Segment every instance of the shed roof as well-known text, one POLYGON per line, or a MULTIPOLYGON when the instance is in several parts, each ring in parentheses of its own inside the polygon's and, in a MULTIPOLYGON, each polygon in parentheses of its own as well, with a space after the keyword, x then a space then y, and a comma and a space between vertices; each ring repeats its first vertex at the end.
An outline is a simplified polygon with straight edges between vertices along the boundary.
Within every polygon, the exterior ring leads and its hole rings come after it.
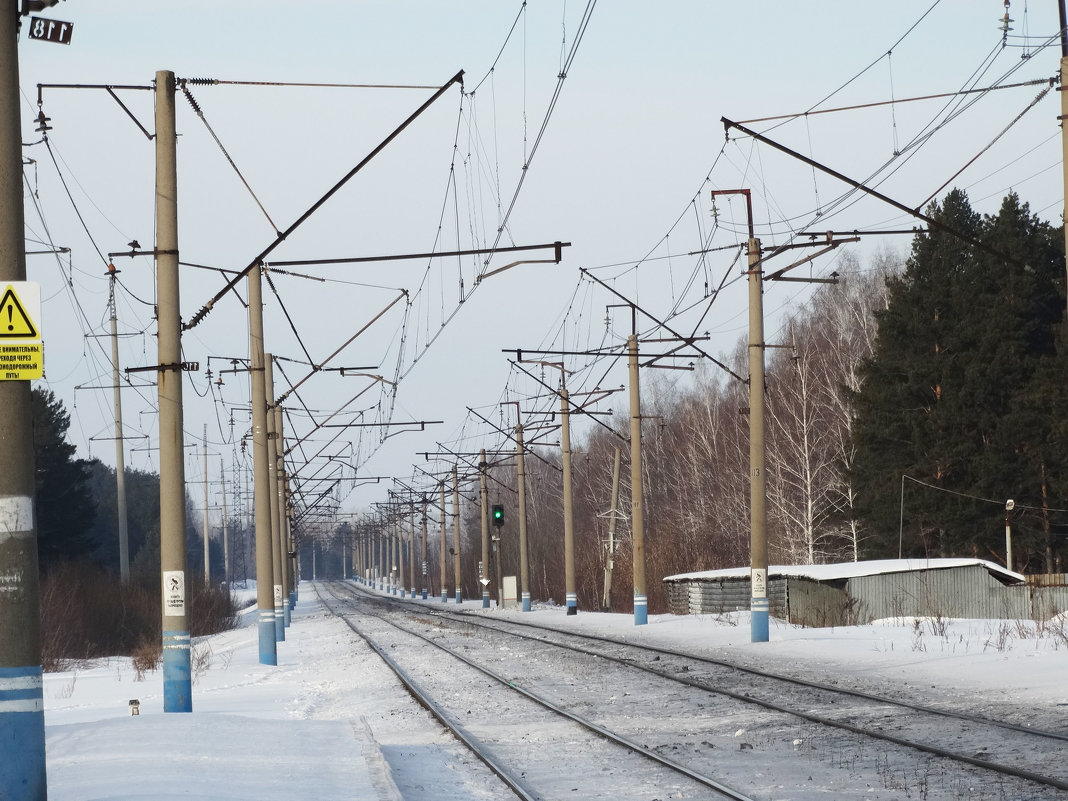
MULTIPOLYGON (((917 572, 929 570, 946 569, 980 565, 986 568, 995 578, 1006 584, 1025 583, 1025 577, 986 560, 967 558, 935 558, 931 559, 891 559, 816 565, 769 565, 767 578, 786 577, 800 577, 820 581, 848 579, 853 577, 902 572, 917 572)), ((686 573, 665 577, 663 581, 710 580, 726 578, 749 579, 749 567, 740 567, 717 570, 686 573)))

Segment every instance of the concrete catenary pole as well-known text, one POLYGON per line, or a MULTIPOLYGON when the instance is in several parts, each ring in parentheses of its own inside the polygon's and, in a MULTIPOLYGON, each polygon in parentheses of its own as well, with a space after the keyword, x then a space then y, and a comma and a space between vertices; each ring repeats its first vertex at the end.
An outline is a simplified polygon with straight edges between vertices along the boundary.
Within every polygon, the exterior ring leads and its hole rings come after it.
POLYGON ((440 589, 441 599, 443 603, 447 603, 448 599, 447 580, 447 561, 446 557, 447 543, 447 523, 446 500, 446 483, 443 478, 440 484, 440 508, 441 512, 440 523, 440 589))
POLYGON ((378 523, 375 526, 375 587, 381 590, 384 586, 384 574, 386 574, 386 541, 386 531, 383 527, 383 522, 379 513, 378 523))
POLYGON ((288 493, 288 475, 281 466, 280 474, 281 538, 282 560, 283 607, 284 627, 288 628, 291 624, 291 611, 294 604, 293 595, 295 586, 292 573, 291 545, 292 541, 291 522, 288 493))
POLYGON ((221 533, 223 549, 224 581, 228 589, 232 579, 231 572, 229 546, 229 538, 227 520, 227 507, 226 484, 223 459, 220 456, 220 477, 222 493, 222 526, 221 533))
POLYGON ((645 571, 643 491, 641 445, 641 416, 637 334, 632 334, 628 338, 630 397, 630 441, 631 469, 632 545, 634 600, 634 625, 646 625, 648 618, 648 606, 645 571))
POLYGON ((602 611, 610 612, 612 601, 612 588, 614 561, 616 524, 620 516, 618 510, 619 489, 621 466, 621 449, 616 447, 614 453, 613 474, 608 529, 608 540, 606 545, 604 586, 602 600, 602 611))
POLYGON ((479 459, 480 488, 481 522, 481 554, 480 573, 482 608, 490 608, 489 575, 489 524, 488 520, 489 508, 487 489, 487 472, 486 451, 481 449, 479 459))
POLYGON ((454 597, 457 604, 462 603, 461 572, 461 555, 460 512, 459 487, 458 468, 454 464, 452 473, 453 483, 453 549, 454 597))
MULTIPOLYGON (((47 799, 39 605, 34 451, 32 437, 31 387, 29 381, 0 381, 0 581, 5 591, 0 593, 0 752, 0 797, 42 801, 47 799)), ((17 15, 11 4, 0 18, 0 95, 5 101, 0 117, 0 235, 0 285, 26 279, 19 79, 17 49, 17 15)))
POLYGON ((409 523, 409 575, 410 597, 414 599, 416 596, 416 588, 417 584, 415 559, 416 547, 415 522, 415 507, 414 500, 409 503, 410 508, 409 523))
POLYGON ((175 77, 172 71, 157 71, 155 81, 156 215, 156 249, 158 324, 158 408, 160 451, 160 530, 163 603, 162 616, 162 641, 165 712, 192 712, 190 645, 187 611, 186 521, 179 276, 175 107, 175 77))
MULTIPOLYGON (((271 528, 271 514, 267 418, 267 399, 262 308, 262 268, 258 265, 248 273, 249 328, 250 332, 250 368, 251 378, 250 401, 252 411, 254 500, 259 656, 260 664, 277 665, 273 580, 274 549, 271 528)), ((313 578, 315 571, 315 555, 313 550, 313 578)))
POLYGON ((124 443, 118 341, 115 287, 116 277, 119 272, 110 262, 108 266, 109 286, 110 332, 111 340, 114 424, 116 447, 116 476, 117 522, 119 545, 120 580, 124 585, 130 581, 127 502, 125 484, 124 443))
POLYGON ((768 552, 766 534, 766 493, 764 423, 764 379, 765 349, 763 324, 761 248, 759 239, 751 236, 748 242, 749 335, 748 352, 749 376, 751 516, 751 642, 765 642, 769 641, 769 603, 767 595, 768 552))
POLYGON ((400 535, 400 528, 396 519, 392 517, 392 510, 389 506, 386 513, 386 523, 389 527, 390 535, 389 566, 390 573, 389 590, 389 594, 396 595, 398 592, 398 583, 399 579, 398 568, 399 541, 400 535))
POLYGON ((401 510, 399 503, 395 511, 396 516, 395 523, 396 527, 398 548, 397 555, 398 579, 397 583, 400 597, 406 597, 405 553, 404 532, 402 523, 401 510))
POLYGON ((383 525, 386 531, 386 557, 384 567, 386 574, 385 589, 388 594, 392 594, 395 579, 394 572, 395 564, 394 560, 395 544, 395 528, 384 511, 383 516, 383 525))
MULTIPOLYGON (((572 491, 572 473, 569 416, 569 398, 566 386, 562 385, 560 393, 561 407, 561 437, 563 484, 565 588, 566 615, 574 615, 578 612, 574 557, 574 533, 572 491)), ((563 385, 563 371, 561 369, 561 380, 563 385)))
POLYGON ((208 483, 208 458, 207 435, 207 424, 203 424, 203 492, 204 504, 202 524, 204 581, 205 587, 210 587, 211 581, 210 556, 209 502, 208 483))
MULTIPOLYGON (((289 615, 294 610, 299 598, 298 590, 299 578, 299 571, 297 541, 295 531, 295 513, 290 484, 288 477, 285 482, 286 488, 286 531, 287 557, 286 562, 290 579, 289 588, 289 615)), ((291 622, 287 619, 287 625, 291 622)))
POLYGON ((421 562, 422 586, 421 596, 423 600, 427 600, 428 596, 428 575, 429 569, 427 557, 427 529, 428 525, 427 514, 427 498, 424 494, 422 502, 421 539, 421 562))
POLYGON ((392 594, 397 596, 399 587, 403 585, 403 572, 401 559, 403 550, 402 533, 400 523, 398 518, 394 516, 392 528, 394 548, 392 564, 392 594))
POLYGON ((278 511, 277 549, 278 563, 277 582, 280 588, 283 636, 284 640, 284 629, 290 625, 291 619, 289 608, 289 594, 290 584, 288 576, 288 516, 286 500, 286 474, 284 466, 284 426, 281 406, 276 404, 273 408, 275 440, 274 438, 275 450, 276 481, 275 488, 278 511))
POLYGON ((278 437, 277 422, 273 401, 274 396, 273 375, 273 355, 265 352, 264 361, 265 387, 267 410, 267 455, 268 461, 267 488, 270 516, 272 552, 272 573, 275 634, 278 642, 285 640, 282 588, 282 556, 280 526, 280 514, 277 489, 278 485, 277 470, 278 437))
POLYGON ((521 594, 521 610, 525 612, 531 611, 531 597, 529 579, 527 527, 523 433, 522 423, 517 423, 515 430, 516 438, 518 506, 519 522, 519 547, 521 594))

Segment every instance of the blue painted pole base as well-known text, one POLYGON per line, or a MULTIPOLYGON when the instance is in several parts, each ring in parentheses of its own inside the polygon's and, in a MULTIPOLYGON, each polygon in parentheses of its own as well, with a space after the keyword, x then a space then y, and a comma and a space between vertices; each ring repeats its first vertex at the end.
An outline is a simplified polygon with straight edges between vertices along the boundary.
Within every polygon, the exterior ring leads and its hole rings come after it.
POLYGON ((291 626, 291 618, 290 601, 288 597, 283 601, 283 611, 284 619, 283 617, 284 628, 287 628, 291 626))
POLYGON ((30 801, 44 801, 47 795, 45 748, 45 730, 42 682, 42 668, 38 666, 23 667, 0 667, 0 741, 3 745, 4 756, 0 763, 0 798, 23 799, 30 801))
POLYGON ((483 591, 482 596, 482 608, 486 609, 490 608, 490 595, 488 591, 483 591))
POLYGON ((259 612, 258 625, 259 647, 259 664, 277 666, 277 651, 273 608, 272 610, 261 610, 259 612))
POLYGON ((769 641, 769 602, 767 598, 751 598, 751 642, 756 643, 769 641))
POLYGON ((648 621, 648 605, 647 596, 639 595, 634 595, 634 622, 636 626, 641 625, 646 625, 648 621))
POLYGON ((573 593, 566 593, 566 615, 571 616, 577 614, 577 594, 573 593))
POLYGON ((162 636, 162 655, 164 686, 164 713, 185 713, 192 712, 190 639, 189 631, 163 631, 162 636))
POLYGON ((461 591, 457 588, 455 595, 455 602, 458 604, 462 603, 462 596, 461 591))
POLYGON ((529 612, 532 610, 531 605, 531 598, 529 592, 523 592, 521 598, 521 610, 524 612, 529 612))
POLYGON ((283 607, 279 605, 275 605, 275 628, 276 640, 279 642, 285 642, 285 631, 283 607))
POLYGON ((448 594, 446 589, 443 589, 441 593, 441 599, 442 603, 447 603, 448 601, 448 594))
POLYGON ((422 600, 427 600, 428 598, 428 590, 424 587, 421 594, 422 600))

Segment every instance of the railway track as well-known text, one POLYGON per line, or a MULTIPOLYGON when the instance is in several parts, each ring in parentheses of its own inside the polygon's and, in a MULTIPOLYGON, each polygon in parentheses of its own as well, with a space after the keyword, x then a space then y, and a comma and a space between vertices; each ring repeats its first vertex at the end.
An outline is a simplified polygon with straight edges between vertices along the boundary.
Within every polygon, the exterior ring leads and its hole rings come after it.
MULTIPOLYGON (((501 619, 487 620, 484 614, 450 610, 421 603, 402 602, 344 585, 377 603, 382 609, 401 608, 435 624, 434 637, 481 642, 484 659, 496 660, 494 651, 513 650, 518 654, 506 664, 511 677, 525 686, 545 686, 546 652, 574 653, 596 665, 612 664, 619 670, 657 678, 697 693, 681 703, 716 717, 740 721, 744 730, 746 715, 724 711, 723 702, 764 710, 770 721, 751 726, 745 736, 763 740, 764 751, 787 740, 795 754, 826 767, 849 763, 851 772, 867 761, 875 776, 869 783, 887 789, 913 786, 922 797, 953 797, 971 784, 1001 788, 992 798, 1061 798, 1068 785, 1060 756, 1067 736, 1057 732, 1047 732, 968 714, 740 667, 705 657, 501 619), (537 655, 523 673, 525 659, 498 638, 525 641, 537 655), (913 762, 916 767, 902 769, 901 778, 893 779, 898 765, 913 762), (943 795, 931 791, 930 784, 940 784, 943 795), (1006 791, 1006 782, 1017 788, 1006 791), (955 771, 945 766, 956 762, 955 771)), ((673 743, 660 731, 661 741, 653 749, 700 750, 700 728, 680 726, 673 743)), ((613 719, 613 710, 603 707, 596 690, 585 695, 567 692, 560 704, 597 710, 601 719, 613 719)), ((614 672, 612 682, 621 689, 627 682, 614 672)), ((655 710, 644 714, 635 709, 636 716, 660 717, 655 710)), ((703 758, 686 763, 704 765, 714 761, 703 758)))
POLYGON ((359 609, 359 624, 338 602, 352 601, 330 586, 328 599, 315 587, 327 609, 337 615, 381 657, 418 702, 495 774, 518 798, 531 801, 555 797, 627 799, 678 798, 724 798, 739 801, 755 801, 749 796, 562 707, 538 693, 518 686, 513 680, 419 632, 365 608, 359 609), (397 646, 398 635, 415 639, 451 657, 452 663, 445 669, 440 661, 412 660, 403 656, 413 650, 397 646), (597 765, 616 765, 610 776, 592 769, 587 776, 561 775, 558 766, 577 752, 597 765), (476 698, 457 692, 457 686, 470 682, 476 689, 476 698), (521 758, 533 746, 541 752, 535 765, 521 758), (472 717, 473 702, 487 712, 488 718, 472 717), (462 677, 463 669, 474 675, 474 679, 462 677), (507 721, 500 718, 503 710, 507 710, 507 721), (557 759, 551 752, 563 749, 557 759))

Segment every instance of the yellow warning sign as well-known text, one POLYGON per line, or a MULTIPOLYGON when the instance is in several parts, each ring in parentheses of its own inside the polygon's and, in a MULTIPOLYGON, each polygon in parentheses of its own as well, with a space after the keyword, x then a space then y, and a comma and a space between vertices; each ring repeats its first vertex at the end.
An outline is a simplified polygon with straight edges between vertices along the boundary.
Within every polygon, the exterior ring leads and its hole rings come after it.
POLYGON ((0 297, 0 381, 39 379, 43 377, 43 349, 40 325, 40 284, 33 282, 12 282, 2 285, 5 289, 0 297))
MULTIPOLYGON (((8 284, 0 302, 0 338, 7 339, 23 339, 36 340, 40 339, 40 333, 27 311, 25 306, 17 293, 14 285, 8 284)), ((39 307, 39 293, 37 303, 39 307)))

